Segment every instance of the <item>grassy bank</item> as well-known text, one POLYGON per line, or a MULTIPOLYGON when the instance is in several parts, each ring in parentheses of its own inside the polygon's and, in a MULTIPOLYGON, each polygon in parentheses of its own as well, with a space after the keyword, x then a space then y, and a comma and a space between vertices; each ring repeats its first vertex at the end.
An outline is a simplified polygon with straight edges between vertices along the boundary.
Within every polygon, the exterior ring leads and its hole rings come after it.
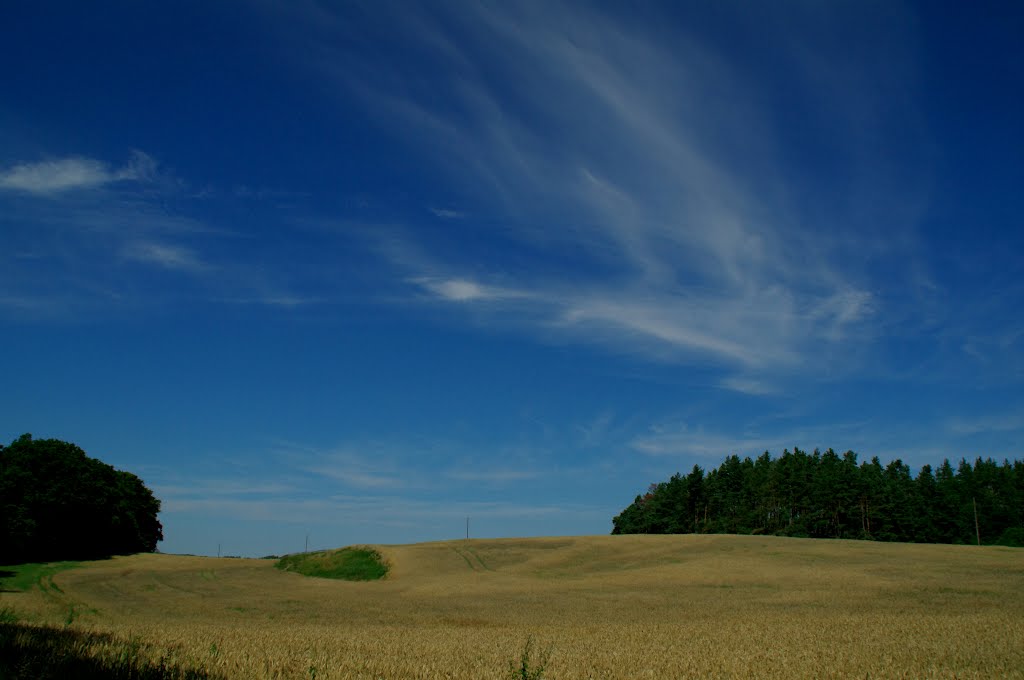
POLYGON ((368 548, 349 547, 344 549, 287 555, 279 560, 276 565, 277 569, 298 573, 306 576, 353 581, 362 581, 379 580, 387 574, 388 568, 379 552, 368 548))
POLYGON ((51 563, 34 563, 6 566, 0 566, 0 592, 24 592, 36 587, 45 592, 60 592, 60 588, 53 583, 53 576, 61 572, 80 566, 80 562, 53 562, 51 563))

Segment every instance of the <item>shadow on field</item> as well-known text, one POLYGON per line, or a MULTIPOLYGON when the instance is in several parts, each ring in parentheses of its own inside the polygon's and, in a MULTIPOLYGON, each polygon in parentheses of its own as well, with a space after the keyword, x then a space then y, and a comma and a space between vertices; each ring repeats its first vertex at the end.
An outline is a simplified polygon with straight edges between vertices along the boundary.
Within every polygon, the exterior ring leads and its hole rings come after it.
POLYGON ((10 589, 6 587, 4 581, 16 575, 16 572, 6 569, 0 569, 0 592, 17 592, 16 590, 10 589))
POLYGON ((110 635, 58 628, 31 626, 13 621, 9 620, 0 621, 0 680, 28 679, 59 680, 69 679, 164 680, 218 680, 222 677, 202 670, 185 669, 161 660, 155 663, 139 657, 139 644, 122 641, 110 635), (98 659, 89 651, 96 647, 103 647, 110 652, 98 659))

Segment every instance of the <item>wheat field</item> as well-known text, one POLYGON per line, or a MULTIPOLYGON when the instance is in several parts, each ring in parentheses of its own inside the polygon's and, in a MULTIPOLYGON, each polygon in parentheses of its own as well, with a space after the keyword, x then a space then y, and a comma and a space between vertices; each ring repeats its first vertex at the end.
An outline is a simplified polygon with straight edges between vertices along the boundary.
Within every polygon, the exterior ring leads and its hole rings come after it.
POLYGON ((2 602, 30 620, 110 633, 134 642, 142 653, 232 678, 502 678, 531 638, 536 652, 551 651, 544 678, 894 678, 1024 678, 1024 550, 993 547, 892 544, 767 537, 763 536, 611 536, 458 541, 375 547, 392 567, 385 581, 347 582, 310 578, 273 569, 273 561, 150 555, 119 557, 57 574, 52 590, 2 594, 2 602))

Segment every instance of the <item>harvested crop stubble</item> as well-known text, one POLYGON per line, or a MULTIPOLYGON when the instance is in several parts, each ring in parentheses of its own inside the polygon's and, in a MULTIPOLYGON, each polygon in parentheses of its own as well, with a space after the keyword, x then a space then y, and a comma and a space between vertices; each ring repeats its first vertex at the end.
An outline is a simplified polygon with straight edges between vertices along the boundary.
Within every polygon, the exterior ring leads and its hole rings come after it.
MULTIPOLYGON (((672 677, 1024 677, 1024 551, 964 546, 925 546, 733 536, 614 536, 548 539, 471 541, 376 547, 393 567, 385 581, 354 583, 309 578, 273 569, 273 562, 147 555, 94 563, 56 576, 66 598, 88 612, 73 624, 146 641, 144 653, 236 678, 503 678, 531 635, 538 649, 553 649, 546 676, 554 679, 672 677)), ((60 616, 53 595, 26 594, 14 605, 40 618, 60 616)))

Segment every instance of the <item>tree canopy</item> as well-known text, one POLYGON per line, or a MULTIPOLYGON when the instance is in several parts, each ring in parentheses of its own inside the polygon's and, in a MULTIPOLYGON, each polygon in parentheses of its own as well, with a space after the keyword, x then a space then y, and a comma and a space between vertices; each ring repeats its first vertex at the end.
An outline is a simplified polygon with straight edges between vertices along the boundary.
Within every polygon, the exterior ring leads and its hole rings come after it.
POLYGON ((774 460, 768 451, 755 460, 731 455, 707 474, 697 465, 687 475, 675 474, 667 481, 654 484, 613 519, 613 534, 642 533, 720 533, 765 534, 828 538, 851 538, 909 542, 954 543, 981 543, 1024 546, 1024 463, 977 458, 973 465, 962 459, 955 469, 947 458, 936 470, 925 464, 914 478, 908 466, 898 459, 883 466, 877 457, 858 464, 856 452, 848 451, 841 455, 830 449, 809 454, 797 448, 774 460))
POLYGON ((115 468, 89 456, 76 445, 55 439, 34 439, 26 433, 6 447, 0 444, 0 564, 39 561, 97 559, 113 555, 155 551, 158 541, 163 540, 162 527, 157 518, 161 503, 136 475, 115 468))

